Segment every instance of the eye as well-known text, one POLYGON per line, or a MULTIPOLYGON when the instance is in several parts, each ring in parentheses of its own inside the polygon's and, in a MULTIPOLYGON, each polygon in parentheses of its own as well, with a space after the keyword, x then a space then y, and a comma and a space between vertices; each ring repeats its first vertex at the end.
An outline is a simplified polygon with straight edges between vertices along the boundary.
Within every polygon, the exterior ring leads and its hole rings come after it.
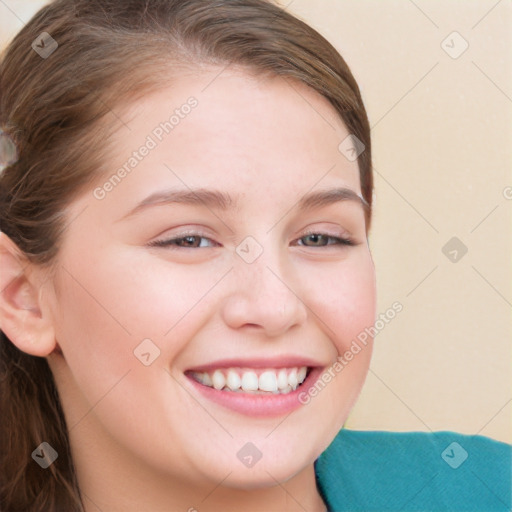
POLYGON ((157 247, 165 247, 188 248, 202 248, 211 246, 215 245, 208 245, 204 243, 204 241, 211 242, 216 245, 220 245, 210 239, 199 234, 186 234, 188 235, 168 239, 156 240, 149 243, 150 246, 157 247))
MULTIPOLYGON (((197 233, 191 233, 176 237, 152 241, 148 245, 154 247, 164 247, 176 249, 189 248, 195 249, 219 246, 221 245, 209 238, 197 233)), ((304 235, 298 239, 296 245, 308 247, 347 246, 353 246, 358 244, 354 240, 346 236, 336 236, 325 233, 317 232, 312 232, 304 235)))
POLYGON ((339 237, 327 234, 328 233, 308 233, 301 238, 297 241, 308 241, 312 243, 312 245, 308 245, 303 243, 298 245, 309 247, 323 247, 333 245, 340 245, 351 246, 358 245, 349 237, 339 237))

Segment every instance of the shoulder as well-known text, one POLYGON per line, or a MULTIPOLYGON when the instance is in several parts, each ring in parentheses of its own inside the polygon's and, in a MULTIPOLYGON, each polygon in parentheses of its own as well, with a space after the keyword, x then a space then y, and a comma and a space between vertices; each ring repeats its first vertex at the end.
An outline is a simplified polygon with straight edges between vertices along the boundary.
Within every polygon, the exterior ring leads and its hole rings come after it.
POLYGON ((510 445, 477 435, 472 436, 446 431, 429 433, 410 432, 353 431, 342 429, 315 463, 315 468, 318 486, 332 512, 353 511, 439 511, 511 511, 511 467, 512 449, 510 445))

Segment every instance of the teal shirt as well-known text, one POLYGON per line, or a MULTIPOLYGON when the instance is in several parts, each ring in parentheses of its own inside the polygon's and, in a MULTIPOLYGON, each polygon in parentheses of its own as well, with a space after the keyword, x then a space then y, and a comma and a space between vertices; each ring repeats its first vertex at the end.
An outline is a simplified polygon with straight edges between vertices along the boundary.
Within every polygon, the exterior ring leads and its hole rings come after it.
POLYGON ((512 511, 511 494, 512 446, 481 436, 464 435, 446 431, 431 433, 410 432, 404 433, 372 431, 354 431, 342 429, 330 445, 315 462, 315 470, 317 486, 330 512, 470 512, 508 512, 512 511))

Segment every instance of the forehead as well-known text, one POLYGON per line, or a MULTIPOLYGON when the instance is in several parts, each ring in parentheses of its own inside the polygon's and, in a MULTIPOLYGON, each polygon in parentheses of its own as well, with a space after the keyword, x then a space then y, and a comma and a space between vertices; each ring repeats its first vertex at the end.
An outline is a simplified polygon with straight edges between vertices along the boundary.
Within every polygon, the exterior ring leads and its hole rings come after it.
POLYGON ((317 183, 323 186, 343 185, 360 193, 359 170, 356 161, 349 161, 338 148, 349 132, 329 101, 304 84, 292 79, 274 76, 258 77, 239 70, 216 68, 208 71, 183 74, 171 81, 168 85, 118 109, 116 113, 125 124, 109 139, 104 179, 123 166, 129 174, 124 180, 123 189, 139 196, 153 192, 155 187, 180 184, 185 187, 222 188, 233 194, 249 198, 261 194, 275 194, 277 190, 286 189, 296 193, 305 193, 317 183), (134 152, 145 146, 149 148, 136 162, 134 152))

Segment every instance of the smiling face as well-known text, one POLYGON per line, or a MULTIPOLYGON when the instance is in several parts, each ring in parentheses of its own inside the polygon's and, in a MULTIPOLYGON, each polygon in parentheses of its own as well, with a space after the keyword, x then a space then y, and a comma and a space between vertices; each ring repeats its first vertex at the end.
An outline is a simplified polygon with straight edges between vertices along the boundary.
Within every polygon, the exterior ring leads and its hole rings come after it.
MULTIPOLYGON (((241 72, 216 70, 180 78, 171 87, 153 94, 117 113, 126 123, 110 141, 110 156, 104 176, 70 205, 66 213, 70 220, 58 258, 52 292, 47 294, 62 355, 52 354, 49 359, 63 402, 79 476, 85 460, 94 458, 94 467, 101 468, 115 461, 119 470, 148 471, 186 483, 197 482, 211 489, 229 474, 224 486, 252 488, 286 480, 312 464, 341 428, 363 384, 370 360, 371 342, 305 405, 298 398, 299 393, 311 387, 364 329, 375 321, 375 281, 373 264, 367 243, 358 168, 337 149, 349 134, 329 102, 304 85, 280 78, 257 79, 241 72), (242 384, 247 391, 220 390, 224 377, 232 387, 242 384), (249 468, 244 457, 258 456, 262 458, 249 468), (297 388, 293 368, 304 383, 297 388)), ((85 487, 95 477, 81 474, 85 487)))

